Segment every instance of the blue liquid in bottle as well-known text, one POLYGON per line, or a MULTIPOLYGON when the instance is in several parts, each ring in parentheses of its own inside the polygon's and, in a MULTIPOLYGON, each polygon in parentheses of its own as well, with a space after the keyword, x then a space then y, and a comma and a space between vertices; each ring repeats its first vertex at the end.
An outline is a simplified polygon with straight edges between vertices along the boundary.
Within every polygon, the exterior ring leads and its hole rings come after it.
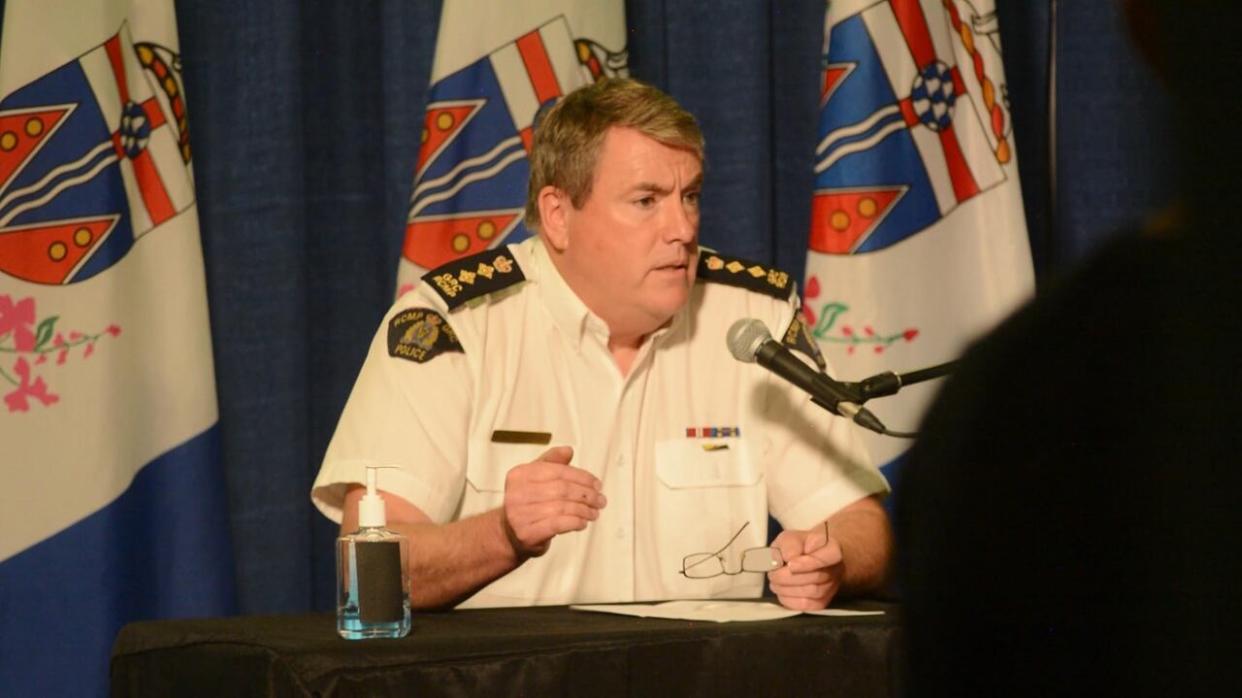
POLYGON ((355 533, 338 538, 338 567, 337 632, 345 639, 400 638, 408 634, 411 626, 408 577, 405 572, 408 559, 408 539, 394 532, 378 527, 361 529, 355 533))

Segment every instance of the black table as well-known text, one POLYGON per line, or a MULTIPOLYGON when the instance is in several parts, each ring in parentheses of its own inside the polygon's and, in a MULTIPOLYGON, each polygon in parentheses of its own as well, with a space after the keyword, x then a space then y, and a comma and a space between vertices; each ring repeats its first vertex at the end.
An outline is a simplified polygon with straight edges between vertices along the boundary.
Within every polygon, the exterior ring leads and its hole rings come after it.
POLYGON ((900 637, 896 605, 882 602, 857 602, 847 607, 885 611, 884 616, 822 617, 806 615, 775 621, 716 623, 642 618, 576 611, 563 607, 511 608, 415 614, 410 635, 400 640, 345 641, 335 634, 335 616, 320 614, 138 622, 125 626, 117 637, 110 665, 113 696, 311 696, 461 695, 543 696, 552 695, 623 696, 699 695, 706 696, 888 696, 897 694, 900 637))

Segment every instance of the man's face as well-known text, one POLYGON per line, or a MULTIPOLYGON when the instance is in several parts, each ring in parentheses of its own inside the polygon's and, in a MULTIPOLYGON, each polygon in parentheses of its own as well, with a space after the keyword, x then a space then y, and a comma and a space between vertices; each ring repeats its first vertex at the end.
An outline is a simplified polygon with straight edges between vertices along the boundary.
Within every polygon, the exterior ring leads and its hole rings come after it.
POLYGON ((562 273, 589 308, 607 322, 614 334, 646 334, 663 325, 687 300, 695 279, 698 248, 697 241, 702 165, 694 153, 666 146, 630 128, 612 128, 606 133, 596 165, 592 191, 580 210, 569 207, 566 222, 568 244, 562 255, 562 273))

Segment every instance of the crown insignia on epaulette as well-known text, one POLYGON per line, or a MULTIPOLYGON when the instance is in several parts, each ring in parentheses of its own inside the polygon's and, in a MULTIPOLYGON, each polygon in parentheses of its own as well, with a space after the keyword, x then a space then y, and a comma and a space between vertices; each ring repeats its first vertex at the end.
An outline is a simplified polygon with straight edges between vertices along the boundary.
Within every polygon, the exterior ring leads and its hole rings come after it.
POLYGON ((447 304, 450 311, 469 301, 500 290, 525 279, 523 272, 507 246, 486 251, 450 262, 429 272, 422 277, 423 281, 431 285, 447 304))
POLYGON ((698 278, 708 281, 718 282, 740 287, 782 299, 789 298, 793 289, 793 284, 789 274, 776 268, 739 258, 725 256, 712 251, 703 250, 700 255, 698 270, 698 278))

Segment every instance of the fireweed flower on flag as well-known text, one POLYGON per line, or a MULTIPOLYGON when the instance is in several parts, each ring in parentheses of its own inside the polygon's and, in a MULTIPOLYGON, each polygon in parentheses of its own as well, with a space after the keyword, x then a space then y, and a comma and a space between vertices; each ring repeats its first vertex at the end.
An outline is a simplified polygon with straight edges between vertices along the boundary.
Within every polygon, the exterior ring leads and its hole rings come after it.
POLYGON ((25 298, 15 303, 9 295, 0 295, 0 347, 6 338, 12 339, 14 349, 19 352, 28 351, 33 348, 35 341, 33 329, 35 318, 35 304, 33 298, 25 298))

